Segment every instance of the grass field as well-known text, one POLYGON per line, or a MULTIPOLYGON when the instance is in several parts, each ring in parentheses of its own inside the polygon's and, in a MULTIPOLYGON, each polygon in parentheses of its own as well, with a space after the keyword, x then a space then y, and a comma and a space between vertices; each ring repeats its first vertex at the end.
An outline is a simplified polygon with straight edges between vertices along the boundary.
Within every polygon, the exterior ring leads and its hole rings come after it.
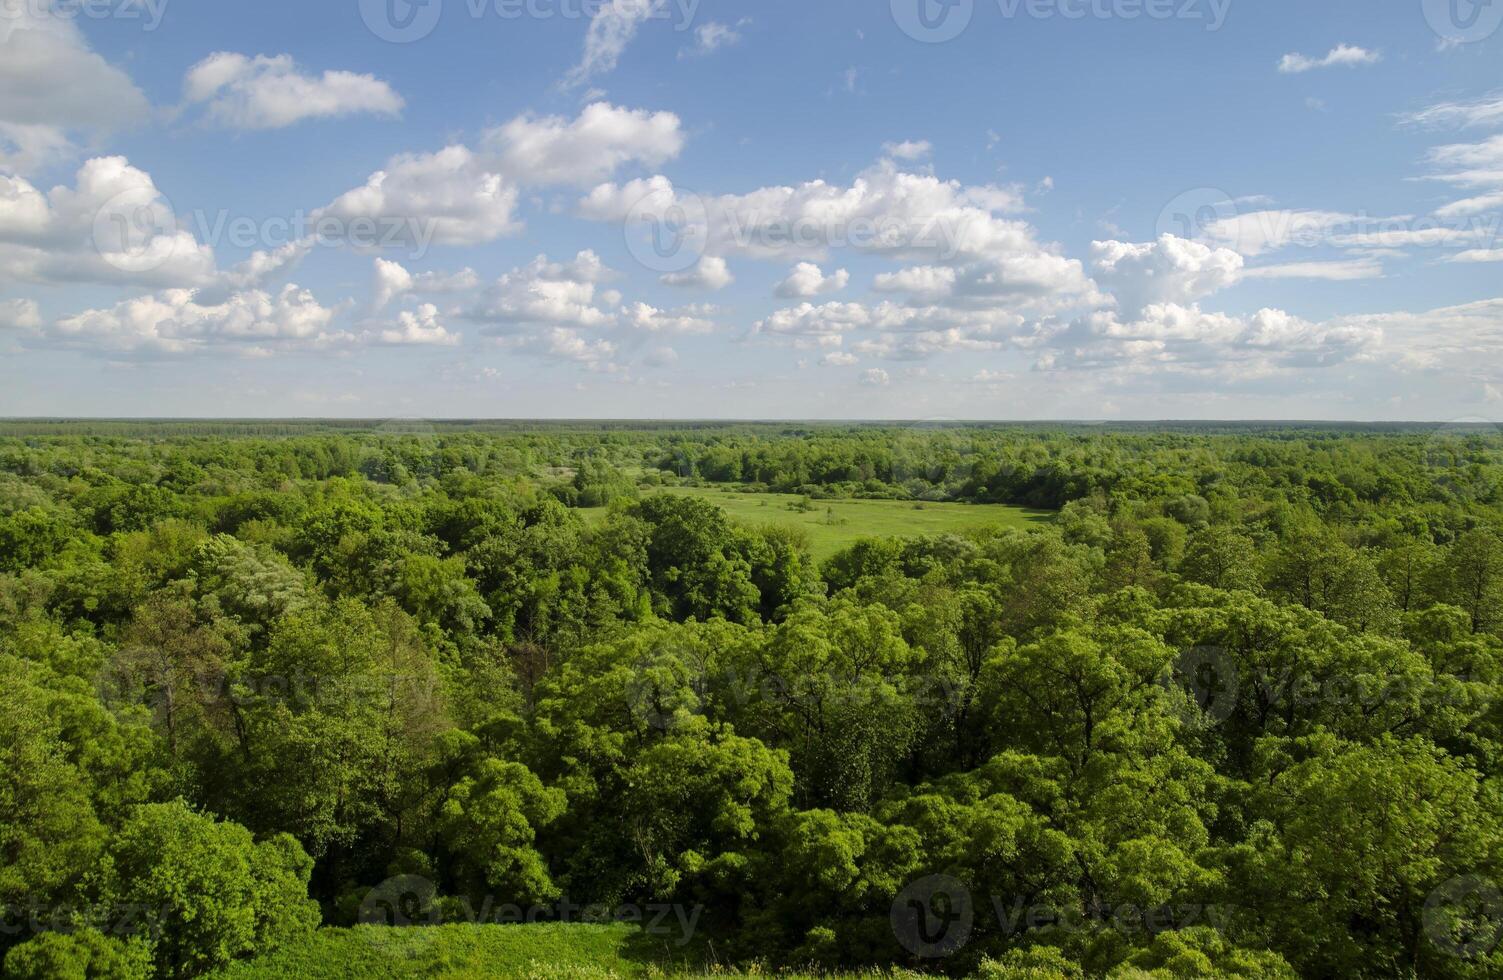
MULTIPOLYGON (((802 528, 809 534, 810 552, 818 560, 825 559, 863 537, 909 537, 999 526, 1023 528, 1053 518, 1053 512, 994 504, 924 503, 920 505, 907 501, 849 499, 812 501, 813 510, 800 511, 793 508, 804 499, 795 495, 767 493, 743 493, 718 487, 665 488, 662 492, 694 495, 710 500, 724 508, 733 520, 747 524, 784 523, 802 528)), ((605 508, 582 509, 587 520, 603 520, 607 512, 605 508)))
MULTIPOLYGON (((669 949, 659 950, 631 925, 546 924, 522 925, 449 925, 409 928, 363 926, 347 929, 322 929, 300 946, 234 965, 214 975, 217 980, 381 980, 416 977, 467 980, 496 977, 526 980, 630 980, 649 977, 680 980, 748 975, 720 969, 714 973, 680 972, 669 949)), ((846 980, 919 977, 914 973, 840 974, 846 980)), ((803 974, 775 974, 785 980, 799 980, 803 974)))

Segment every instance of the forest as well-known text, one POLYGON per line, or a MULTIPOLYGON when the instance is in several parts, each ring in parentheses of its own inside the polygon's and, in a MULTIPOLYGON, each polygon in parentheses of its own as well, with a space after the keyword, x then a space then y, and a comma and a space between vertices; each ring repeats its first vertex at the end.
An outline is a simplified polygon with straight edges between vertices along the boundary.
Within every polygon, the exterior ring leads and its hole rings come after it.
POLYGON ((1005 980, 1503 976, 1503 433, 1491 426, 1284 424, 1095 425, 340 422, 0 422, 0 950, 5 978, 254 977, 258 959, 286 955, 316 976, 400 975, 326 963, 338 936, 472 943, 619 931, 628 956, 598 974, 532 967, 538 976, 671 975, 671 971, 879 971, 1005 980), (741 520, 683 487, 859 500, 1047 509, 1049 520, 925 535, 871 535, 817 561, 799 527, 741 520))

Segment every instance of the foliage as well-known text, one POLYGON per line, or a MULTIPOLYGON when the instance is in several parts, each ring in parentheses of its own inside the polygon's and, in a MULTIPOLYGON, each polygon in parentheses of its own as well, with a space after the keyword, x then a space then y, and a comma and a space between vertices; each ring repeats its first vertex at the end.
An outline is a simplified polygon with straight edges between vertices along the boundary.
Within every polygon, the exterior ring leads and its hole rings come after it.
POLYGON ((1503 449, 1489 433, 1335 426, 883 426, 444 423, 410 436, 348 423, 96 423, 84 432, 11 422, 0 442, 0 898, 7 977, 374 976, 395 974, 635 976, 657 969, 904 969, 992 978, 1390 976, 1482 978, 1503 972, 1503 449), (604 920, 635 911, 635 927, 578 925, 582 907, 604 920), (650 908, 672 909, 668 936, 643 921, 650 908))

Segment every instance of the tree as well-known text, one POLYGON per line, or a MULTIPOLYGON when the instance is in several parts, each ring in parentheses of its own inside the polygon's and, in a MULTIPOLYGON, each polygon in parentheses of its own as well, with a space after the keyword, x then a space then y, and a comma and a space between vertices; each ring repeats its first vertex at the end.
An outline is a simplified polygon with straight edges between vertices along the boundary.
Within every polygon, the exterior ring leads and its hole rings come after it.
POLYGON ((1466 963, 1435 945, 1425 931, 1425 904, 1447 880, 1466 875, 1495 876, 1498 872, 1498 814, 1481 792, 1473 772, 1422 740, 1382 739, 1372 746, 1348 745, 1329 735, 1264 746, 1252 815, 1267 821, 1233 852, 1234 888, 1274 938, 1274 943, 1304 975, 1350 975, 1366 970, 1440 977, 1465 975, 1466 963))
POLYGON ((1256 556, 1252 540, 1225 527, 1206 526, 1191 535, 1181 566, 1181 572, 1187 579, 1220 589, 1253 589, 1256 584, 1256 556))
POLYGON ((256 843, 245 828, 196 812, 181 801, 139 806, 111 843, 99 902, 106 908, 129 908, 139 912, 139 933, 150 939, 157 974, 166 977, 194 977, 254 952, 264 952, 311 931, 319 921, 318 905, 305 897, 312 863, 296 842, 284 836, 256 843))
POLYGON ((439 831, 447 847, 461 857, 466 867, 458 876, 470 894, 491 896, 502 902, 530 906, 559 897, 560 892, 549 873, 545 859, 535 848, 537 830, 555 821, 567 808, 564 791, 548 788, 522 764, 488 757, 475 766, 475 771, 450 788, 439 814, 439 831))
POLYGON ((1466 610, 1470 618, 1473 632, 1497 631, 1503 624, 1503 540, 1492 530, 1478 529, 1466 533, 1456 541, 1445 558, 1443 566, 1448 600, 1466 610))
POLYGON ((69 932, 45 932, 13 949, 4 957, 4 976, 9 980, 147 980, 153 975, 150 943, 140 939, 122 940, 105 935, 91 927, 69 932))

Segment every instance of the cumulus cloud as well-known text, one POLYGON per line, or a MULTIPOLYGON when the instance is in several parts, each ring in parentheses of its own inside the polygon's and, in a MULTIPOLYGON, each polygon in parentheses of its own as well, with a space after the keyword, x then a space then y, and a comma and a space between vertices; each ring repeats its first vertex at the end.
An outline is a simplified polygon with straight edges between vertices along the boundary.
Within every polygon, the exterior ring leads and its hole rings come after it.
POLYGON ((183 95, 186 103, 203 105, 208 120, 223 127, 242 129, 270 129, 286 127, 309 118, 329 118, 361 114, 396 117, 404 107, 404 101, 388 84, 371 75, 333 69, 316 76, 300 71, 290 55, 248 57, 240 53, 216 51, 189 69, 184 78, 183 95))
POLYGON ((22 177, 0 175, 0 279, 42 283, 84 283, 152 288, 194 288, 202 290, 201 301, 220 302, 228 293, 258 287, 295 266, 310 250, 312 241, 293 241, 273 249, 256 251, 231 268, 218 269, 213 248, 197 240, 147 173, 118 156, 89 159, 76 170, 73 186, 57 185, 44 193, 22 177))
POLYGON ((837 341, 842 334, 872 323, 872 312, 864 304, 832 302, 817 306, 806 302, 795 307, 778 310, 754 325, 754 333, 812 338, 828 338, 837 341))
POLYGON ((659 280, 666 285, 684 287, 691 287, 717 290, 729 285, 734 281, 734 276, 730 273, 726 260, 718 256, 705 256, 692 267, 681 272, 663 274, 659 280))
POLYGON ((413 286, 413 278, 410 272, 399 263, 381 258, 376 258, 374 264, 374 277, 373 296, 371 304, 373 311, 378 311, 384 308, 395 298, 411 290, 413 286))
POLYGON ((1202 310, 1197 306, 1168 303, 1146 307, 1137 318, 1122 320, 1113 312, 1095 312, 1064 325, 1041 324, 1028 346, 1042 350, 1034 368, 1045 371, 1110 370, 1120 372, 1199 375, 1204 378, 1243 379, 1298 369, 1326 367, 1374 355, 1384 335, 1379 325, 1337 322, 1313 323, 1277 309, 1263 309, 1248 318, 1202 310))
POLYGON ((1242 274, 1244 261, 1241 255, 1227 248, 1217 248, 1165 234, 1155 242, 1134 244, 1117 241, 1095 241, 1091 246, 1093 277, 1112 291, 1124 316, 1133 317, 1149 305, 1169 303, 1189 303, 1236 283, 1242 274))
POLYGON ((807 298, 826 293, 843 290, 849 283, 849 272, 844 269, 838 269, 826 276, 817 264, 803 262, 796 265, 785 279, 774 289, 777 296, 785 298, 807 298))
POLYGON ((652 333, 702 334, 711 332, 715 326, 714 322, 699 315, 697 310, 663 311, 641 301, 624 308, 622 318, 624 325, 634 330, 652 333))
POLYGON ((275 295, 258 289, 233 294, 220 304, 200 304, 196 289, 173 289, 120 302, 109 308, 92 309, 59 320, 45 331, 51 341, 98 352, 185 354, 226 346, 238 347, 242 353, 264 353, 276 349, 323 348, 349 342, 352 338, 328 330, 336 311, 319 303, 312 293, 291 283, 275 295))
POLYGON ((362 221, 375 228, 380 242, 421 250, 429 244, 476 245, 517 233, 524 227, 515 214, 520 188, 594 181, 629 163, 656 165, 677 155, 682 145, 679 119, 671 113, 628 110, 599 102, 586 107, 577 118, 521 116, 484 134, 478 151, 457 143, 434 153, 399 155, 368 178, 364 186, 349 190, 314 215, 334 220, 347 229, 362 221))
POLYGON ((502 346, 545 359, 575 363, 589 370, 611 372, 619 369, 614 360, 618 349, 610 341, 602 339, 590 339, 571 329, 560 327, 550 327, 536 333, 500 337, 497 341, 502 346))
POLYGON ((908 293, 915 297, 932 300, 951 295, 957 279, 956 269, 939 266, 914 266, 890 273, 881 273, 876 276, 873 287, 877 292, 897 292, 908 293))
POLYGON ((492 154, 498 170, 518 183, 534 186, 561 184, 590 184, 604 179, 628 163, 654 168, 678 156, 685 142, 679 117, 671 112, 628 109, 597 101, 585 107, 575 120, 557 116, 538 117, 526 113, 486 133, 482 146, 492 154))
POLYGON ((464 145, 453 145, 435 153, 394 157, 385 168, 372 174, 363 186, 344 193, 314 215, 318 219, 331 219, 337 228, 351 229, 361 222, 375 229, 378 239, 417 248, 430 244, 475 245, 518 232, 522 226, 514 214, 519 190, 464 145))
POLYGON ((776 292, 782 297, 807 301, 772 312, 753 323, 751 335, 800 348, 838 348, 852 331, 865 331, 859 342, 874 356, 912 359, 955 350, 994 349, 1000 338, 1017 329, 1028 317, 1096 307, 1108 301, 1079 261, 1063 255, 1057 246, 1039 241, 1029 223, 1003 213, 1019 202, 1012 192, 991 186, 969 186, 927 173, 909 173, 888 157, 844 185, 818 180, 709 197, 687 193, 663 176, 597 185, 577 203, 580 216, 617 223, 630 216, 676 222, 685 238, 710 257, 740 256, 795 264, 776 292), (848 287, 850 273, 820 263, 846 253, 911 264, 878 276, 874 288, 893 297, 877 304, 831 302, 817 305, 806 300, 848 287))
POLYGON ((361 337, 369 342, 392 346, 453 346, 460 342, 459 336, 448 331, 441 322, 437 307, 430 303, 419 305, 416 311, 400 310, 395 320, 389 324, 369 328, 361 337))
MULTIPOLYGON (((1061 254, 1057 247, 1039 242, 1027 222, 996 213, 996 188, 975 188, 927 174, 906 173, 886 159, 843 186, 816 179, 796 186, 769 186, 741 194, 702 197, 682 192, 663 176, 597 186, 578 202, 580 216, 616 223, 631 215, 686 222, 685 237, 701 244, 709 256, 743 255, 767 260, 818 263, 837 250, 901 261, 919 258, 925 265, 945 268, 951 283, 947 301, 959 309, 1057 308, 1094 302, 1099 298, 1081 263, 1061 254)), ((883 280, 888 291, 897 292, 904 279, 883 280)))
POLYGON ((1278 68, 1281 73, 1292 74, 1303 73, 1311 70, 1339 66, 1349 67, 1376 64, 1381 60, 1381 53, 1356 46, 1344 44, 1339 44, 1323 57, 1311 57, 1297 53, 1285 54, 1279 63, 1278 68))
POLYGON ((123 156, 90 159, 77 170, 73 187, 60 185, 44 193, 23 178, 0 176, 0 278, 38 282, 85 282, 171 286, 206 285, 215 279, 214 252, 180 227, 169 202, 160 193, 149 174, 130 165, 123 156))
POLYGON ((890 382, 890 377, 885 370, 878 368, 864 370, 859 376, 859 383, 865 386, 880 387, 887 386, 890 382))
POLYGON ((92 51, 72 18, 54 15, 47 4, 20 2, 8 4, 0 15, 0 166, 15 173, 28 173, 70 155, 75 148, 70 134, 99 135, 144 120, 150 111, 148 100, 127 75, 92 51))
POLYGON ((884 153, 895 160, 914 161, 928 157, 932 152, 932 146, 930 142, 925 140, 906 140, 899 142, 889 142, 883 145, 884 153))
POLYGON ((612 275, 593 251, 583 250, 569 263, 556 263, 541 254, 527 265, 506 273, 482 292, 477 303, 465 311, 468 318, 506 329, 540 325, 550 325, 574 328, 600 328, 615 325, 616 315, 610 308, 619 305, 620 297, 611 291, 598 291, 598 284, 612 275))
POLYGON ((35 330, 41 327, 42 323, 39 307, 34 300, 23 298, 0 301, 0 330, 35 330))
POLYGON ((374 262, 372 298, 371 305, 373 311, 379 311, 395 299, 409 293, 424 294, 437 294, 467 292, 480 286, 479 276, 468 267, 453 273, 430 271, 415 275, 399 263, 378 257, 374 262))

